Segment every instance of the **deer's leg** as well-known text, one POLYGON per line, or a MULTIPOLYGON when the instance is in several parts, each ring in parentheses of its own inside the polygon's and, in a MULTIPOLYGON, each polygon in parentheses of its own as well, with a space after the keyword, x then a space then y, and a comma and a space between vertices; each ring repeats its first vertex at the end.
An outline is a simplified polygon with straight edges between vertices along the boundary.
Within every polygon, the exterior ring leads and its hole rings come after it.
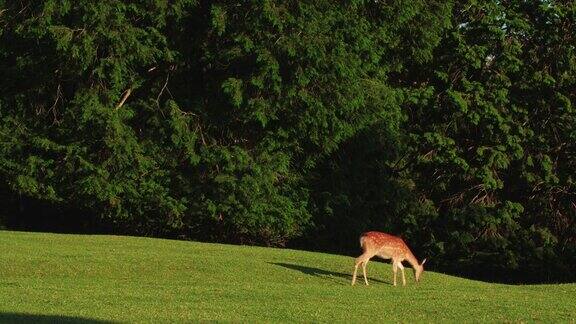
POLYGON ((356 281, 358 267, 361 263, 363 266, 365 280, 367 283, 365 272, 365 264, 370 257, 368 254, 364 253, 355 260, 355 266, 353 274, 352 283, 352 285, 354 285, 356 281))
POLYGON ((366 286, 367 285, 369 285, 368 282, 366 272, 366 267, 369 260, 370 259, 368 259, 363 262, 363 274, 366 286))
POLYGON ((352 285, 354 285, 356 280, 358 265, 360 264, 356 263, 354 269, 352 279, 352 285))
POLYGON ((398 268, 400 268, 402 276, 403 286, 407 285, 406 284, 405 274, 403 264, 402 266, 402 262, 398 262, 398 268))
POLYGON ((396 286, 397 284, 397 262, 395 261, 394 260, 392 264, 393 268, 393 286, 396 286))
POLYGON ((352 285, 354 285, 356 281, 356 279, 358 267, 362 261, 358 261, 358 259, 356 259, 353 275, 352 280, 352 285))

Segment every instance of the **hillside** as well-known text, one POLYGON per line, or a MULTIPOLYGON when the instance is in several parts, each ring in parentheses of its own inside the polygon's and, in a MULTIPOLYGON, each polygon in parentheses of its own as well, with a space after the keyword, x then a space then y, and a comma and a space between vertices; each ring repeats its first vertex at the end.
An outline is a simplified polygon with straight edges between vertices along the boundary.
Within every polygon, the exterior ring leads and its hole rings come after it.
POLYGON ((353 259, 349 257, 292 250, 129 237, 64 235, 0 231, 0 322, 34 321, 89 322, 107 321, 120 322, 179 322, 204 320, 254 322, 392 322, 497 321, 537 321, 552 322, 576 320, 576 309, 573 298, 576 294, 576 284, 515 286, 483 283, 426 271, 419 285, 414 283, 411 270, 407 272, 408 286, 391 286, 392 271, 388 264, 372 262, 367 266, 371 286, 350 286, 353 259))

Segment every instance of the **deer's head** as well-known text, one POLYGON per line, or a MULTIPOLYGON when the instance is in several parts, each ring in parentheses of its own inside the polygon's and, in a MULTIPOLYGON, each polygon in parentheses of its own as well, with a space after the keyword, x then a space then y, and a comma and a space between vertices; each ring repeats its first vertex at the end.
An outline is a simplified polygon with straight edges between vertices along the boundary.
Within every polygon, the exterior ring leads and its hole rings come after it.
POLYGON ((426 259, 424 259, 418 266, 414 268, 415 279, 417 283, 418 281, 419 283, 420 277, 424 271, 424 267, 423 266, 426 261, 426 259))

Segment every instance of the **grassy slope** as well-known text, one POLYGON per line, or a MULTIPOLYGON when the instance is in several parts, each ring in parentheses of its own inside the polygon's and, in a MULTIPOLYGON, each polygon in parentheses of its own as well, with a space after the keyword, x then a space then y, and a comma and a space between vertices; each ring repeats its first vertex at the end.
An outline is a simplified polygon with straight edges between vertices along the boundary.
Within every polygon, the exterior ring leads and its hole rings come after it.
POLYGON ((11 320, 47 321, 56 320, 75 322, 80 319, 140 322, 192 321, 205 320, 258 322, 321 322, 420 321, 432 322, 457 321, 576 321, 576 284, 559 285, 513 286, 482 283, 425 271, 421 284, 414 284, 411 270, 407 272, 408 286, 390 286, 392 272, 388 264, 372 262, 367 266, 371 286, 350 286, 350 274, 354 260, 348 257, 291 250, 236 246, 128 237, 60 235, 0 231, 0 322, 11 320))

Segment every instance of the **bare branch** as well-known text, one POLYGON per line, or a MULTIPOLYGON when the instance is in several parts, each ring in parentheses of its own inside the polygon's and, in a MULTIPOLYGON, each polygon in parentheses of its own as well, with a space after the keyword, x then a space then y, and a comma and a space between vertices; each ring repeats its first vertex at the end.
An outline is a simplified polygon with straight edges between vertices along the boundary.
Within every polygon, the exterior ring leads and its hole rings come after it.
POLYGON ((129 87, 124 93, 122 98, 120 102, 119 102, 115 108, 115 110, 117 110, 122 107, 125 102, 130 95, 132 91, 131 87, 130 89, 129 87))
POLYGON ((159 102, 161 97, 163 93, 167 88, 167 87, 169 80, 170 74, 167 74, 165 82, 161 90, 156 99, 156 103, 159 110, 160 108, 160 102, 159 102))
POLYGON ((61 122, 58 120, 57 111, 57 105, 58 103, 62 98, 61 84, 58 84, 57 90, 56 93, 56 97, 54 102, 50 109, 49 108, 48 112, 52 112, 54 118, 53 122, 54 124, 58 124, 61 122))

